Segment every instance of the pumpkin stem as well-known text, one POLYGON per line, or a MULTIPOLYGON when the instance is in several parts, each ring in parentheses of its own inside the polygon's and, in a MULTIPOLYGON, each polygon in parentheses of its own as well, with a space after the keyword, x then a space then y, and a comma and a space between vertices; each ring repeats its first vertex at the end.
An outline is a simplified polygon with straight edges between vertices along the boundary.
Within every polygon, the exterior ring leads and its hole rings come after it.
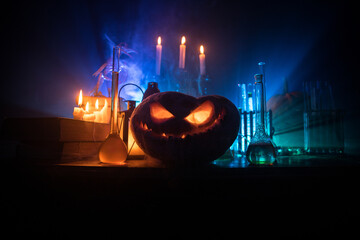
POLYGON ((286 78, 283 78, 283 94, 285 95, 288 91, 288 82, 286 78))

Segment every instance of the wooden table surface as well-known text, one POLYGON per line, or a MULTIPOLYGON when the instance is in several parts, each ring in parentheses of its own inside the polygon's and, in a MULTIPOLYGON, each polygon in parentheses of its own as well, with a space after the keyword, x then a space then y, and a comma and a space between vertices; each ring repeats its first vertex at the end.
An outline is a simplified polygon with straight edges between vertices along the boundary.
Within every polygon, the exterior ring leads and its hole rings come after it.
POLYGON ((165 168, 158 162, 151 160, 132 160, 123 166, 113 166, 100 163, 96 160, 86 160, 63 163, 32 165, 21 159, 4 162, 2 170, 2 198, 3 218, 7 219, 4 228, 15 236, 43 236, 48 239, 57 237, 64 238, 72 237, 83 238, 96 235, 100 238, 113 237, 122 238, 124 233, 131 233, 132 239, 154 236, 165 239, 188 239, 192 237, 198 239, 230 239, 236 234, 236 238, 255 239, 270 237, 289 239, 303 239, 337 237, 345 240, 356 234, 360 217, 359 196, 360 165, 357 158, 320 156, 298 156, 296 157, 280 157, 273 166, 251 166, 243 158, 222 160, 218 160, 204 168, 175 171, 165 168))

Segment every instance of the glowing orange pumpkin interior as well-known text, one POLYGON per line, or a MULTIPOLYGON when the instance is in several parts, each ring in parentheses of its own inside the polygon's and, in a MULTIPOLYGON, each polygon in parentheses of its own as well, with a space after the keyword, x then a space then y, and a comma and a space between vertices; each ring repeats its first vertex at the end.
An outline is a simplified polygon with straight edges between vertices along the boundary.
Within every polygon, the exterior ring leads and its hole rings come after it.
MULTIPOLYGON (((206 101, 203 103, 194 110, 186 117, 185 116, 185 120, 194 125, 197 126, 205 124, 211 119, 211 117, 214 113, 214 106, 212 102, 210 101, 206 101)), ((150 107, 150 115, 154 122, 158 123, 162 123, 170 119, 176 117, 159 103, 152 103, 150 107)))
POLYGON ((161 104, 157 103, 152 103, 150 106, 150 114, 153 121, 157 123, 161 123, 166 121, 172 118, 174 118, 174 115, 164 108, 161 104))
POLYGON ((204 124, 206 124, 211 118, 214 112, 214 106, 210 101, 206 101, 203 103, 189 114, 185 119, 186 120, 191 123, 197 126, 204 124))

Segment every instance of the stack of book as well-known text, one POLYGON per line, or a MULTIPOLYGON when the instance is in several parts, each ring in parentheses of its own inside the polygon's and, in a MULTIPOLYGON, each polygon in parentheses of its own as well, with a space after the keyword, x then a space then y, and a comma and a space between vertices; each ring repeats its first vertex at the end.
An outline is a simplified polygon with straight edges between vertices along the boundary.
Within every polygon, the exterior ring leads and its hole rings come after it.
POLYGON ((4 119, 1 131, 1 155, 10 158, 14 158, 25 161, 48 162, 62 162, 93 158, 97 158, 100 145, 105 140, 109 133, 111 125, 103 123, 97 123, 65 118, 51 117, 53 118, 10 118, 4 119))

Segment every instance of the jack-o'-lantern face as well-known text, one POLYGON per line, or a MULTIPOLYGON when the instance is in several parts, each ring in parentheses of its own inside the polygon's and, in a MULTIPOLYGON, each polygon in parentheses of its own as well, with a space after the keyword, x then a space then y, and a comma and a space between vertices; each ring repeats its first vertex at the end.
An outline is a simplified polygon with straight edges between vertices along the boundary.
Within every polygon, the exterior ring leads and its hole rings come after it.
POLYGON ((161 160, 170 161, 184 161, 194 159, 210 161, 220 157, 230 146, 237 136, 239 125, 239 115, 237 109, 230 101, 223 97, 219 96, 208 96, 197 98, 176 92, 165 92, 152 95, 144 100, 134 111, 131 117, 131 129, 138 145, 149 155, 161 160))
MULTIPOLYGON (((201 127, 205 125, 210 122, 211 119, 214 114, 214 106, 210 101, 206 101, 201 104, 188 115, 184 118, 188 123, 192 124, 192 125, 197 128, 191 130, 195 131, 193 132, 198 132, 195 130, 204 130, 207 128, 201 129, 195 129, 201 127)), ((161 124, 176 117, 158 102, 153 102, 155 103, 150 104, 150 115, 153 122, 160 124, 161 124)), ((186 133, 182 133, 182 137, 184 137, 186 133)), ((169 134, 171 134, 171 129, 168 130, 170 130, 169 134)), ((165 135, 168 134, 164 132, 165 135)))

